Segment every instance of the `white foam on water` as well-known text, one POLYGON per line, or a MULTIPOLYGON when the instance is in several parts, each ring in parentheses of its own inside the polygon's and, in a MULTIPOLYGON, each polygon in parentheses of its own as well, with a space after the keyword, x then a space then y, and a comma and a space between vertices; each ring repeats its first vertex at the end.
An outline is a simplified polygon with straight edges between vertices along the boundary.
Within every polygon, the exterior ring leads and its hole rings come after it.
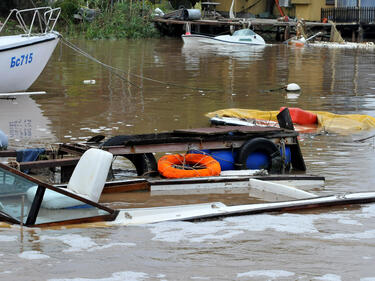
POLYGON ((369 256, 365 256, 361 257, 365 260, 369 260, 374 258, 370 256, 369 256))
POLYGON ((332 48, 338 48, 357 49, 361 49, 374 50, 375 46, 372 42, 359 43, 353 42, 336 43, 334 42, 313 42, 315 43, 310 43, 309 46, 319 47, 332 48))
POLYGON ((8 242, 17 241, 17 236, 4 235, 0 235, 0 242, 8 242))
POLYGON ((41 236, 41 241, 49 239, 50 240, 58 240, 70 246, 71 248, 63 250, 65 252, 72 252, 86 250, 97 246, 97 245, 91 238, 87 237, 83 237, 79 235, 75 234, 65 234, 67 235, 55 236, 41 236))
POLYGON ((372 205, 363 206, 362 208, 362 212, 361 214, 357 214, 356 216, 362 218, 371 218, 375 217, 375 204, 370 204, 372 205))
POLYGON ((375 276, 373 277, 360 278, 360 281, 375 281, 375 276))
POLYGON ((362 223, 352 218, 357 216, 358 217, 365 215, 367 218, 375 214, 375 208, 369 206, 364 209, 362 214, 356 215, 347 212, 314 214, 294 214, 288 213, 277 215, 264 214, 248 216, 229 217, 219 221, 212 221, 195 223, 187 222, 165 222, 147 225, 147 227, 155 236, 151 239, 168 242, 178 242, 182 241, 197 242, 220 240, 225 240, 241 234, 245 232, 259 232, 271 230, 273 231, 294 234, 318 234, 323 235, 322 239, 332 240, 333 239, 347 239, 351 240, 364 239, 371 239, 375 238, 375 230, 368 230, 363 232, 351 233, 337 233, 331 234, 321 233, 315 226, 315 222, 323 220, 333 220, 333 223, 337 223, 347 225, 362 225, 362 223))
POLYGON ((339 219, 338 222, 342 224, 353 225, 363 225, 360 222, 356 221, 357 220, 342 218, 344 219, 339 219))
POLYGON ((339 275, 331 274, 326 274, 320 277, 316 277, 311 280, 316 280, 333 281, 340 281, 342 280, 340 276, 339 275))
POLYGON ((237 224, 233 227, 236 229, 241 229, 249 231, 264 231, 270 229, 280 232, 284 232, 296 234, 305 233, 317 233, 318 231, 314 225, 314 220, 320 217, 313 215, 284 214, 280 215, 269 215, 265 214, 261 215, 252 216, 250 220, 248 217, 233 217, 225 219, 226 222, 229 222, 237 224))
POLYGON ((240 234, 244 232, 242 231, 227 229, 226 224, 221 221, 213 221, 211 222, 200 223, 180 222, 166 222, 149 225, 147 226, 155 236, 151 239, 154 240, 169 242, 179 242, 183 240, 188 240, 192 242, 202 242, 208 240, 218 240, 227 239, 240 234))
POLYGON ((74 278, 70 279, 66 278, 62 279, 48 279, 48 281, 125 281, 123 280, 130 281, 139 281, 144 280, 149 278, 148 274, 140 272, 137 272, 128 271, 124 272, 119 272, 113 273, 111 277, 99 278, 100 279, 84 278, 74 278))
POLYGON ((40 251, 25 251, 18 255, 21 258, 31 260, 46 259, 51 258, 47 255, 43 254, 42 255, 40 251))
POLYGON ((288 277, 293 276, 296 274, 295 273, 287 271, 281 270, 258 270, 254 271, 251 271, 237 274, 237 278, 248 277, 268 277, 274 279, 281 277, 288 277))
MULTIPOLYGON (((214 221, 198 223, 184 222, 165 222, 148 225, 147 226, 155 236, 151 239, 168 242, 179 242, 185 240, 192 242, 198 242, 229 239, 233 237, 241 234, 245 231, 263 231, 271 229, 277 231, 297 234, 306 233, 319 233, 314 224, 314 220, 323 218, 325 216, 291 214, 273 215, 253 215, 250 220, 248 216, 230 217, 220 221, 214 221)), ((338 216, 327 216, 324 218, 335 218, 338 216)))
POLYGON ((67 235, 55 236, 43 236, 42 235, 41 240, 48 240, 46 239, 54 240, 58 240, 70 246, 71 247, 62 251, 66 252, 70 252, 85 251, 91 252, 119 246, 131 247, 137 245, 134 243, 111 243, 104 245, 99 245, 92 240, 92 239, 88 237, 84 237, 76 234, 65 234, 67 235))
POLYGON ((87 250, 90 251, 95 251, 109 248, 117 246, 122 246, 129 247, 136 246, 136 244, 134 243, 111 243, 106 245, 93 247, 87 250))
POLYGON ((358 240, 365 239, 374 239, 375 237, 375 230, 366 230, 366 231, 354 233, 338 233, 324 236, 321 238, 330 240, 337 239, 358 240))
POLYGON ((208 277, 203 277, 197 276, 193 276, 189 278, 192 280, 209 280, 212 278, 208 277))
POLYGON ((314 161, 310 163, 313 165, 326 165, 327 163, 328 162, 320 161, 314 161))

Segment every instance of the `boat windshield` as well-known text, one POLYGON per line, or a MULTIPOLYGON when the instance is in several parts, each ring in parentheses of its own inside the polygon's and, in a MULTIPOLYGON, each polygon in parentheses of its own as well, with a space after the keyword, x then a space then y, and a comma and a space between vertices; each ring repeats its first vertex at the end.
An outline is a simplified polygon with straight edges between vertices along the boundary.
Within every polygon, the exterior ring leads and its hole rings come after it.
POLYGON ((242 30, 238 30, 234 32, 232 36, 249 36, 258 35, 255 32, 250 29, 240 29, 242 30))
POLYGON ((53 224, 59 222, 69 221, 71 223, 76 223, 71 220, 80 220, 95 217, 97 221, 109 220, 103 218, 101 219, 97 216, 106 216, 110 215, 115 211, 97 204, 91 204, 84 199, 81 201, 77 195, 73 195, 73 198, 65 194, 70 192, 59 192, 52 189, 60 190, 59 189, 34 179, 22 173, 0 164, 0 221, 4 221, 16 224, 22 224, 28 226, 34 226, 44 224, 53 224), (69 204, 73 206, 66 207, 66 202, 76 202, 76 204, 69 204))

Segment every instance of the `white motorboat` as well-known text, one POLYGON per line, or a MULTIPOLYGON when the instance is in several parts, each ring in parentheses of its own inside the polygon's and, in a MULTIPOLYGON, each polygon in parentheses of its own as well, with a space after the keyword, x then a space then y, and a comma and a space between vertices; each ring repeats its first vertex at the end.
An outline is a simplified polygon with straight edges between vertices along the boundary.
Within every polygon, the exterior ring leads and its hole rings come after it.
POLYGON ((264 40, 261 36, 250 29, 241 29, 234 32, 233 35, 222 35, 213 37, 209 36, 195 34, 191 34, 188 32, 182 36, 185 45, 205 45, 209 44, 220 45, 248 46, 260 45, 264 45, 266 44, 264 40))
MULTIPOLYGON (((82 227, 91 225, 95 227, 100 226, 118 226, 135 225, 169 221, 192 221, 210 219, 219 219, 226 216, 236 216, 278 212, 286 212, 296 210, 308 210, 314 208, 324 208, 332 206, 346 206, 356 204, 366 204, 375 202, 375 192, 346 193, 327 196, 320 196, 294 187, 272 182, 256 179, 247 180, 247 186, 249 190, 249 197, 261 198, 261 202, 237 205, 226 205, 221 202, 211 202, 196 204, 189 204, 140 208, 114 209, 102 203, 102 192, 112 159, 112 154, 103 150, 93 149, 85 152, 79 161, 66 188, 53 186, 0 163, 0 226, 9 227, 9 224, 17 224, 29 227, 63 227, 69 225, 78 224, 82 227)), ((121 193, 127 185, 120 185, 115 199, 118 204, 121 196, 128 193, 121 193)), ((215 179, 211 177, 209 181, 213 183, 215 179)))
POLYGON ((0 36, 0 93, 9 93, 23 91, 27 90, 35 81, 44 69, 52 54, 60 38, 60 34, 54 30, 55 25, 60 14, 60 8, 40 7, 42 8, 19 10, 15 9, 11 11, 9 15, 0 29, 0 34, 10 18, 15 16, 24 33, 16 35, 0 36), (31 24, 26 24, 25 18, 31 18, 31 24), (39 33, 34 33, 37 27, 39 33))

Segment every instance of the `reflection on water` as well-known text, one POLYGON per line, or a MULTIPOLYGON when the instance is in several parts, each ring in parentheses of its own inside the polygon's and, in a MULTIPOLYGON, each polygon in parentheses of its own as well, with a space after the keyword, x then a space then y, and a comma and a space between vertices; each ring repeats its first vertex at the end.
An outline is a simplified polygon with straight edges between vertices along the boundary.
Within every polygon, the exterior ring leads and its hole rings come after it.
MULTIPOLYGON (((122 79, 102 67, 64 47, 57 49, 43 73, 30 90, 46 90, 48 95, 27 97, 27 103, 21 108, 1 99, 1 129, 10 133, 10 123, 19 120, 32 120, 31 124, 20 122, 32 131, 31 137, 23 138, 15 131, 10 137, 10 146, 43 146, 48 143, 80 140, 100 133, 108 137, 112 135, 157 132, 182 128, 203 127, 209 124, 204 114, 220 109, 233 107, 264 110, 277 110, 283 106, 300 107, 304 109, 328 111, 340 114, 353 113, 375 115, 374 72, 375 54, 366 50, 319 48, 294 48, 284 45, 267 46, 250 54, 228 50, 188 50, 179 38, 164 38, 148 40, 90 41, 78 40, 73 42, 103 62, 123 70, 122 79), (290 95, 280 88, 289 83, 298 83, 302 89, 299 95, 290 95), (129 75, 136 74, 171 84, 163 84, 129 75), (84 85, 83 80, 96 80, 96 84, 84 85), (176 88, 173 84, 185 86, 176 88)), ((65 278, 83 278, 117 280, 129 279, 134 280, 188 280, 192 278, 215 280, 315 280, 349 280, 374 277, 374 205, 360 207, 309 212, 296 214, 257 216, 211 222, 158 224, 154 226, 99 229, 38 230, 32 233, 26 232, 23 241, 18 240, 18 230, 0 230, 0 246, 1 266, 10 272, 0 272, 0 279, 17 280, 65 278), (36 271, 34 259, 47 255, 53 272, 46 267, 36 271), (132 242, 136 247, 126 246, 132 242)), ((311 173, 326 176, 327 182, 324 193, 373 190, 375 159, 374 138, 361 143, 355 141, 361 137, 371 136, 374 132, 362 132, 356 135, 319 133, 301 135, 300 141, 308 169, 311 173)))
POLYGON ((0 128, 13 142, 15 146, 28 144, 39 141, 47 140, 52 142, 56 140, 50 131, 50 124, 48 117, 44 116, 42 111, 37 103, 29 96, 20 96, 13 98, 0 100, 0 128))
POLYGON ((182 54, 185 58, 187 67, 191 67, 191 64, 195 65, 199 57, 205 58, 203 57, 221 56, 235 59, 240 62, 248 63, 254 61, 263 59, 264 50, 267 46, 238 46, 233 50, 233 46, 223 45, 215 45, 199 46, 183 45, 182 49, 181 47, 182 54))

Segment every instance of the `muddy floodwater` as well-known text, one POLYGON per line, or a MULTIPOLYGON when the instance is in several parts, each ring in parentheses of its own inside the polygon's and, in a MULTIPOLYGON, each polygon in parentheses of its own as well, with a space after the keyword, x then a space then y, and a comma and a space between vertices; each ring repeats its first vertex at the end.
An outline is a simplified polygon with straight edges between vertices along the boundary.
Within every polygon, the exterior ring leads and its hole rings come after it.
MULTIPOLYGON (((276 110, 284 106, 346 114, 353 113, 375 115, 375 51, 369 49, 297 48, 284 45, 272 45, 235 51, 230 49, 185 48, 179 38, 131 41, 72 41, 77 45, 103 62, 124 71, 116 74, 63 46, 58 46, 45 70, 30 90, 47 92, 48 94, 0 101, 0 128, 9 135, 11 148, 46 147, 52 143, 81 141, 98 134, 109 137, 114 135, 159 132, 176 129, 209 126, 209 121, 205 113, 226 108, 241 108, 265 110, 276 110), (289 94, 279 88, 289 83, 298 83, 303 90, 297 94, 289 94)), ((0 228, 0 280, 191 280, 375 280, 375 204, 336 208, 284 214, 270 214, 236 217, 204 222, 171 222, 129 227, 81 228, 50 230, 34 229, 0 228)), ((318 132, 300 135, 300 142, 308 172, 326 177, 325 188, 310 190, 322 194, 375 190, 375 138, 370 138, 363 142, 357 140, 372 136, 375 131, 339 132, 318 132)))

